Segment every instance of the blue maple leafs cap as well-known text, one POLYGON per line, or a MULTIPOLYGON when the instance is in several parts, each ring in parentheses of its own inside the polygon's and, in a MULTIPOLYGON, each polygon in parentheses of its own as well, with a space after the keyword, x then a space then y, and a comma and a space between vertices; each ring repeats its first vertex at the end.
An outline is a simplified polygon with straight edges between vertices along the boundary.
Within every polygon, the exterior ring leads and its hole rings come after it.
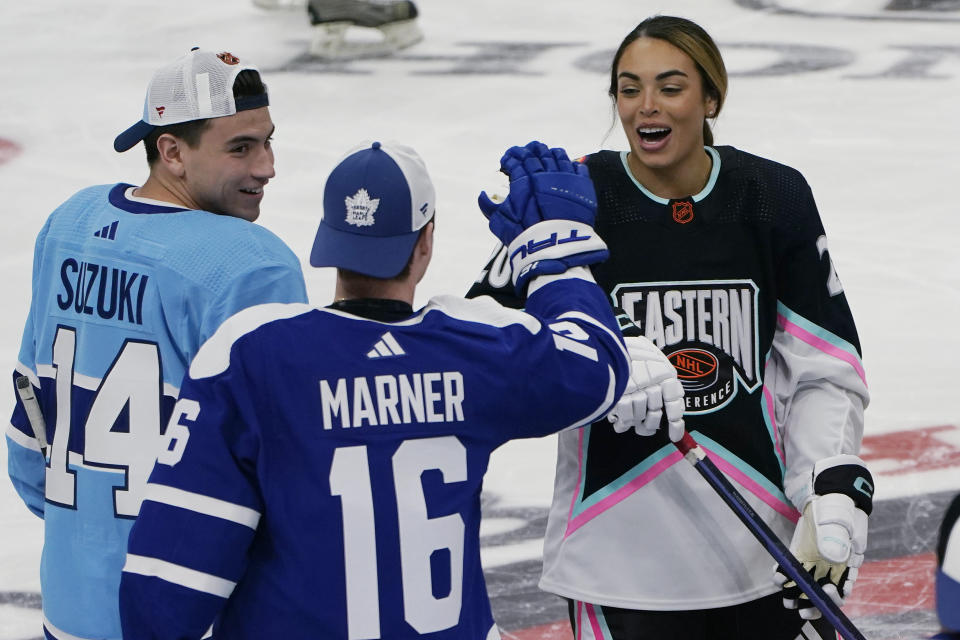
POLYGON ((391 278, 400 273, 407 264, 420 231, 433 217, 435 210, 435 191, 423 161, 412 148, 396 143, 364 142, 347 153, 331 173, 324 188, 323 217, 318 227, 310 258, 311 266, 342 268, 378 278, 391 278))

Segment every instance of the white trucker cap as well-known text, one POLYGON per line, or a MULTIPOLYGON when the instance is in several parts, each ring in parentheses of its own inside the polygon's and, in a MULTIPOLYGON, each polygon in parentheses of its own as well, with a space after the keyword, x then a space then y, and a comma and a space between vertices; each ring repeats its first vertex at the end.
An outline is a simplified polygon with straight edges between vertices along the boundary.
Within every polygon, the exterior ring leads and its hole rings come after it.
POLYGON ((122 152, 128 150, 149 135, 155 128, 180 123, 203 119, 229 116, 241 111, 269 106, 267 93, 235 100, 233 93, 234 81, 240 72, 246 70, 259 71, 254 66, 242 64, 239 58, 228 52, 216 53, 195 48, 186 55, 156 71, 147 89, 142 119, 117 136, 114 142, 115 151, 122 152))

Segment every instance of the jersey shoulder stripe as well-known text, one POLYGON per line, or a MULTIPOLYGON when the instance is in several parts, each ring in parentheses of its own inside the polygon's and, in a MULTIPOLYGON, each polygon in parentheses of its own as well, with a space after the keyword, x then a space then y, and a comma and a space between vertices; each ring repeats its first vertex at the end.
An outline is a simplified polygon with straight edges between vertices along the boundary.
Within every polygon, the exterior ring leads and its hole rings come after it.
POLYGON ((491 297, 485 296, 469 299, 451 295, 445 295, 432 298, 424 310, 424 315, 432 311, 438 311, 452 318, 463 321, 474 322, 500 328, 512 325, 520 325, 532 334, 536 334, 540 331, 542 326, 539 320, 526 312, 502 306, 491 297))

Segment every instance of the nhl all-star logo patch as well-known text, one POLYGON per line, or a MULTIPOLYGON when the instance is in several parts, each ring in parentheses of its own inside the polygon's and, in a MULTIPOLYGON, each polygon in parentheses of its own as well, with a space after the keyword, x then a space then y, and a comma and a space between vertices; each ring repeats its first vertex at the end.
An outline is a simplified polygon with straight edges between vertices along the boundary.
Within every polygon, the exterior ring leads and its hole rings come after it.
POLYGON ((687 281, 648 283, 624 283, 616 286, 611 295, 616 306, 622 309, 637 327, 662 350, 676 370, 685 393, 685 414, 710 413, 724 407, 736 397, 740 388, 751 394, 762 385, 758 321, 759 287, 750 279, 725 280, 687 281))
POLYGON ((371 226, 375 223, 374 214, 377 210, 380 202, 380 198, 371 198, 366 190, 361 187, 356 194, 345 198, 346 212, 346 216, 345 221, 349 224, 360 227, 367 226, 371 226))

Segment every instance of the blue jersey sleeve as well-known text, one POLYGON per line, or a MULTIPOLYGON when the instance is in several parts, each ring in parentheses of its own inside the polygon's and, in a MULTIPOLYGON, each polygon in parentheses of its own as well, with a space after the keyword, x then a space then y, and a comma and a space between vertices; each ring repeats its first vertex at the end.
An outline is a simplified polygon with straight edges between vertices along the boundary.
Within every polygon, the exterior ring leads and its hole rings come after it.
POLYGON ((7 436, 8 459, 7 463, 9 476, 15 489, 30 511, 39 517, 43 518, 44 512, 44 491, 45 469, 43 457, 39 450, 13 436, 11 431, 7 436))
POLYGON ((36 345, 34 326, 34 318, 36 311, 38 276, 42 260, 45 241, 50 224, 48 219, 38 235, 35 243, 32 275, 33 291, 29 313, 25 325, 18 358, 19 362, 13 375, 15 406, 7 432, 8 464, 8 474, 15 489, 30 511, 42 518, 44 513, 45 465, 38 441, 34 433, 16 389, 16 380, 21 376, 27 376, 34 387, 34 393, 38 392, 40 386, 36 371, 35 353, 36 345))
POLYGON ((244 364, 231 360, 233 340, 247 330, 250 318, 254 324, 273 318, 276 311, 285 314, 301 312, 306 305, 262 305, 233 316, 203 348, 185 379, 166 431, 166 442, 151 474, 139 515, 130 534, 127 557, 120 585, 120 610, 125 639, 200 638, 235 588, 247 565, 247 551, 253 539, 264 509, 257 485, 258 437, 244 417, 252 415, 258 392, 246 374, 244 364))
MULTIPOLYGON (((8 465, 8 474, 15 489, 30 511, 43 519, 44 514, 45 474, 46 466, 39 442, 18 393, 14 391, 16 404, 7 433, 8 465)), ((15 390, 17 378, 25 376, 29 379, 37 379, 21 366, 13 374, 15 390)), ((37 385, 32 391, 37 394, 37 385)), ((42 424, 36 428, 44 428, 42 424)))
POLYGON ((515 335, 499 366, 502 395, 507 401, 490 405, 492 423, 499 426, 504 440, 519 437, 534 437, 588 424, 604 416, 623 393, 629 373, 629 363, 618 326, 609 303, 586 269, 582 269, 583 279, 566 275, 546 278, 547 284, 532 289, 527 299, 525 313, 539 321, 544 328, 533 336, 515 335))
POLYGON ((198 381, 187 379, 182 389, 184 396, 175 406, 167 432, 167 447, 159 456, 147 487, 140 515, 131 532, 127 556, 120 585, 120 609, 125 638, 201 638, 246 569, 247 550, 255 533, 263 510, 254 479, 257 443, 241 416, 247 399, 235 397, 230 390, 232 379, 242 374, 235 368, 222 376, 198 381))

